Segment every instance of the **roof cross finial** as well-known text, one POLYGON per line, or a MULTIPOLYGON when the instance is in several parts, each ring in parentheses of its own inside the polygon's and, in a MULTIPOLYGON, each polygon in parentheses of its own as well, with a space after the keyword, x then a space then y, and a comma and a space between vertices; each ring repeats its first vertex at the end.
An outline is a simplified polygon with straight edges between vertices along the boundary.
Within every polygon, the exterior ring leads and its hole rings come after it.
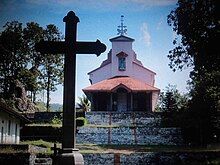
POLYGON ((117 32, 118 30, 118 34, 123 35, 128 33, 126 33, 127 31, 126 27, 128 26, 124 26, 123 22, 124 20, 123 21, 124 16, 122 14, 121 16, 121 24, 122 25, 118 26, 117 32))

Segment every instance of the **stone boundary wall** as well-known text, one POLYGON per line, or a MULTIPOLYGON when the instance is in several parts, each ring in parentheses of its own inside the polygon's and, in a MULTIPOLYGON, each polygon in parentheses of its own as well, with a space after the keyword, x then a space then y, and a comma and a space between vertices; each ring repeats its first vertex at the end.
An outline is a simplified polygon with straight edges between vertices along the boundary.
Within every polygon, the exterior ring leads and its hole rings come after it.
POLYGON ((160 115, 155 113, 131 112, 122 113, 114 112, 89 112, 85 114, 87 119, 90 125, 88 126, 78 128, 77 139, 76 137, 77 143, 92 144, 116 144, 124 145, 122 144, 135 145, 182 145, 183 141, 181 132, 181 128, 165 128, 161 127, 161 119, 160 115))
POLYGON ((182 131, 178 128, 160 128, 138 127, 107 127, 103 128, 99 127, 82 127, 78 129, 77 138, 76 136, 77 143, 91 144, 113 144, 117 145, 117 144, 121 145, 125 144, 126 145, 182 145, 183 143, 181 132, 182 131))
POLYGON ((123 113, 115 112, 87 112, 85 115, 86 119, 88 120, 89 124, 102 125, 123 125, 127 126, 136 124, 137 125, 142 125, 155 127, 156 126, 160 126, 161 117, 160 114, 156 113, 137 112, 121 112, 123 113))
MULTIPOLYGON (((86 144, 102 144, 125 145, 183 145, 182 133, 180 128, 165 128, 161 127, 161 119, 159 115, 156 115, 144 113, 98 113, 91 112, 86 114, 86 116, 89 122, 89 125, 81 127, 77 127, 77 131, 76 138, 77 143, 86 144)), ((60 141, 62 138, 62 128, 57 127, 45 126, 25 126, 21 131, 21 140, 36 140, 40 139, 52 141, 60 141)))

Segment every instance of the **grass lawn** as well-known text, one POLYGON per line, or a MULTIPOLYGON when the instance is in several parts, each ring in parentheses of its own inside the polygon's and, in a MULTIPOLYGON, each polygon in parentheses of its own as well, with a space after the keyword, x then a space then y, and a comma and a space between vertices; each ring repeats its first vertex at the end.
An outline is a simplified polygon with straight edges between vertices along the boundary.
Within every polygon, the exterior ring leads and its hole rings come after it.
POLYGON ((87 144, 77 144, 76 146, 80 151, 82 153, 124 153, 126 154, 138 152, 207 152, 209 151, 220 152, 220 145, 211 146, 207 147, 194 147, 176 146, 155 146, 137 145, 105 145, 87 144))
MULTIPOLYGON (((138 152, 210 152, 208 151, 220 152, 220 144, 211 145, 207 147, 199 147, 179 146, 169 146, 163 145, 159 146, 137 145, 106 145, 86 144, 77 144, 76 147, 77 148, 79 149, 81 153, 123 153, 128 154, 138 152)), ((24 141, 20 143, 24 144, 28 144, 33 145, 40 147, 49 148, 54 146, 54 143, 52 142, 47 142, 42 140, 38 140, 36 141, 24 141)), ((60 148, 61 148, 61 144, 59 143, 57 143, 57 147, 60 148)))

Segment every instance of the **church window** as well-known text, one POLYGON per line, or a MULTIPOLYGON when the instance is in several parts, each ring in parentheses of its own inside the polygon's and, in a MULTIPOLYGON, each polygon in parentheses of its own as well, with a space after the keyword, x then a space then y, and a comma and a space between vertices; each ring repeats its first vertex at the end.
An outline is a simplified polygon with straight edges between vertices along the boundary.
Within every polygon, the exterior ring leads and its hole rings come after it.
POLYGON ((126 64, 125 57, 119 57, 118 62, 119 65, 118 66, 119 71, 125 71, 126 69, 126 64))

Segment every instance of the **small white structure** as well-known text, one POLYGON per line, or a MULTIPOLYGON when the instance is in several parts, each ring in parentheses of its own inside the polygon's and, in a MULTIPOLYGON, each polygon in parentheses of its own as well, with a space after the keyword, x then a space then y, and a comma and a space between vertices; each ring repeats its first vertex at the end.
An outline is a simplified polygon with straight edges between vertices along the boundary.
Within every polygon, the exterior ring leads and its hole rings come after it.
POLYGON ((132 47, 133 39, 124 35, 126 31, 125 27, 123 24, 123 18, 120 28, 118 31, 120 35, 116 37, 109 39, 112 44, 112 49, 109 51, 107 60, 103 61, 100 67, 88 73, 91 84, 92 85, 83 89, 83 90, 90 100, 92 104, 91 111, 115 111, 119 112, 134 111, 142 111, 149 112, 154 111, 160 90, 154 86, 155 82, 155 77, 156 73, 145 67, 143 65, 137 58, 137 56, 132 47))
POLYGON ((0 102, 0 144, 19 144, 20 138, 20 132, 21 124, 28 121, 28 119, 27 119, 19 113, 15 111, 7 106, 0 102))

